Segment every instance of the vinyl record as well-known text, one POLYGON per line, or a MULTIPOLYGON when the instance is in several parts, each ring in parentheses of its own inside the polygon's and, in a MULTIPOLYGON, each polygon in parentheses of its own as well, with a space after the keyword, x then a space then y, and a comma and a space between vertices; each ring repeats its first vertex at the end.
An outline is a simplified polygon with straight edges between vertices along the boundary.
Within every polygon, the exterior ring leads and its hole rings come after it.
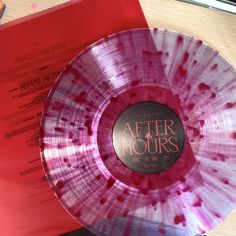
POLYGON ((136 29, 115 34, 96 42, 79 54, 66 68, 57 81, 48 98, 41 125, 41 150, 44 169, 51 186, 62 205, 71 215, 96 235, 103 236, 144 236, 149 235, 187 236, 203 233, 217 225, 236 207, 236 73, 234 68, 220 55, 201 41, 185 35, 161 29, 136 29))

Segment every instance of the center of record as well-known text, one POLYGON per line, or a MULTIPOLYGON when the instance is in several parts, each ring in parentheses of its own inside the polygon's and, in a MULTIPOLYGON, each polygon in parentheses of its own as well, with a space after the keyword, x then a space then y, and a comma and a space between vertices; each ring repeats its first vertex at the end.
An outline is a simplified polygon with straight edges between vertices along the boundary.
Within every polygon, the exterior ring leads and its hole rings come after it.
POLYGON ((159 173, 169 168, 177 161, 181 154, 185 144, 185 132, 181 120, 173 110, 162 104, 154 102, 141 102, 130 106, 122 112, 116 121, 113 129, 112 140, 114 149, 121 162, 131 169, 137 172, 148 174, 154 174, 159 173))

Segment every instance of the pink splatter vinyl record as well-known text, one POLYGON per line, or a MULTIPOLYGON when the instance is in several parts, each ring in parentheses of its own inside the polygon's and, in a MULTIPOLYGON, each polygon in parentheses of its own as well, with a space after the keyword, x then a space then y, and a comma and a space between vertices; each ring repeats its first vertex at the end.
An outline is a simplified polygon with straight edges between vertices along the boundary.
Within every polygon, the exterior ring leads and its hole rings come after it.
POLYGON ((206 232, 222 221, 236 207, 236 73, 234 68, 216 51, 199 40, 182 34, 161 29, 134 29, 109 36, 93 44, 78 55, 66 68, 57 81, 48 98, 41 124, 41 146, 42 160, 46 175, 55 194, 66 210, 76 219, 96 235, 103 236, 142 236, 146 235, 189 236, 206 232))

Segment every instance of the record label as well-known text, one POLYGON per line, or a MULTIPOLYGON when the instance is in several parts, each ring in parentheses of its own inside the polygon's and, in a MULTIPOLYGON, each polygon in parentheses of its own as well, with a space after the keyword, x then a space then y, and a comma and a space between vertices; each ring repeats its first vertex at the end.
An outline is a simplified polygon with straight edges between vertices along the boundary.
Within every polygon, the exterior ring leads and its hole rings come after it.
POLYGON ((126 108, 118 118, 113 129, 113 145, 116 153, 122 162, 128 167, 133 170, 141 173, 150 174, 158 173, 164 171, 175 163, 179 157, 184 147, 185 134, 183 126, 181 121, 175 113, 168 107, 162 104, 154 102, 141 102, 126 108))

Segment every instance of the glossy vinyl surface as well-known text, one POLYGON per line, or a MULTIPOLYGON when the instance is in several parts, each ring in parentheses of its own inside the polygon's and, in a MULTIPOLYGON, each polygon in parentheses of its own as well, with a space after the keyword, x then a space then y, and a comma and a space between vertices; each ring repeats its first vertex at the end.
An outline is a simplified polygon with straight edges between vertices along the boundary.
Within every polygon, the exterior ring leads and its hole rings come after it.
POLYGON ((162 29, 135 29, 112 35, 93 44, 76 57, 60 76, 48 98, 41 125, 41 148, 43 165, 50 184, 61 203, 71 215, 97 235, 129 236, 134 235, 150 235, 187 236, 205 232, 218 224, 235 208, 236 200, 236 71, 220 54, 200 41, 188 36, 162 29), (180 117, 186 133, 184 149, 179 159, 169 169, 157 174, 144 174, 135 172, 123 165, 116 155, 112 143, 112 130, 115 122, 123 110, 133 104, 147 101, 159 102, 172 109, 180 117))

